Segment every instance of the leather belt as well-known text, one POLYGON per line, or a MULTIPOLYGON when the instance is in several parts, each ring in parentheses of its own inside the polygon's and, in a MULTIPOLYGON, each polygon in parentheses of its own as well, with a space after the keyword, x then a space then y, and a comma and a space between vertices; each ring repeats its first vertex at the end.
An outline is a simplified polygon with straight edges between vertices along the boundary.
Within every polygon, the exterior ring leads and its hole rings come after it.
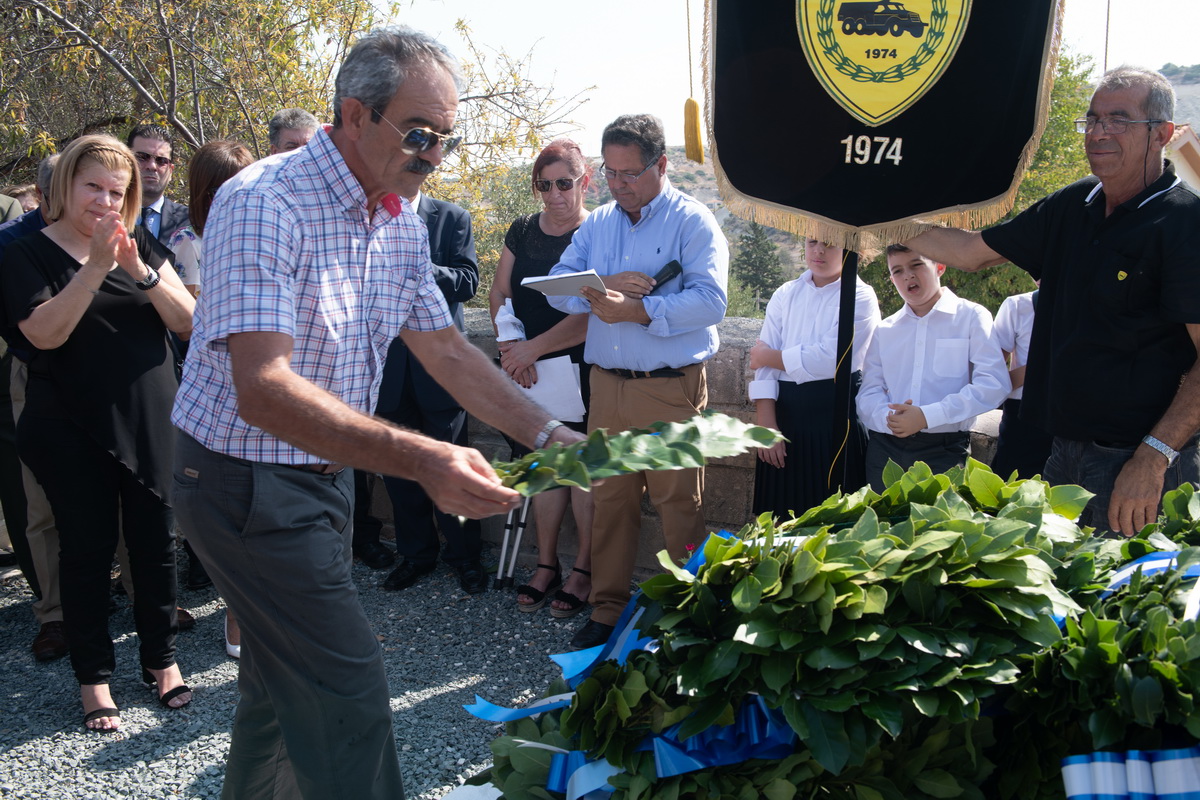
POLYGON ((683 370, 698 365, 692 364, 677 368, 663 368, 647 371, 641 371, 616 368, 600 368, 606 371, 624 378, 631 379, 653 378, 676 377, 681 377, 685 374, 683 370))
POLYGON ((293 465, 287 464, 279 465, 301 471, 324 475, 334 475, 339 473, 345 469, 345 465, 334 463, 326 464, 309 464, 293 465))

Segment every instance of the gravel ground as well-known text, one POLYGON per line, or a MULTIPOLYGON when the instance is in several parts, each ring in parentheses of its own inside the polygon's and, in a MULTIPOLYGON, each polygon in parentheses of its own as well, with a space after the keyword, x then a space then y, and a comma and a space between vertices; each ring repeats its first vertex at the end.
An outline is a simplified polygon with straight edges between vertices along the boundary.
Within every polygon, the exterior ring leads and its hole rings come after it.
MULTIPOLYGON (((122 715, 121 732, 103 736, 84 730, 78 688, 66 658, 45 664, 34 661, 28 646, 37 632, 29 606, 33 596, 19 574, 0 584, 0 698, 0 797, 45 800, 107 798, 218 798, 237 695, 237 662, 223 653, 223 605, 213 589, 180 592, 180 603, 198 619, 196 628, 178 637, 178 661, 196 696, 184 710, 165 710, 138 680, 137 645, 131 610, 123 608, 112 615, 111 630, 116 639, 117 667, 111 688, 122 715)), ((365 608, 384 650, 401 767, 409 798, 440 798, 491 763, 489 743, 502 727, 476 719, 461 708, 478 694, 501 705, 520 705, 540 696, 557 671, 547 655, 561 651, 586 616, 563 621, 552 619, 546 606, 534 615, 518 611, 513 591, 492 591, 473 596, 462 592, 453 573, 444 566, 413 588, 395 594, 378 588, 387 571, 371 571, 356 562, 353 573, 365 608)))

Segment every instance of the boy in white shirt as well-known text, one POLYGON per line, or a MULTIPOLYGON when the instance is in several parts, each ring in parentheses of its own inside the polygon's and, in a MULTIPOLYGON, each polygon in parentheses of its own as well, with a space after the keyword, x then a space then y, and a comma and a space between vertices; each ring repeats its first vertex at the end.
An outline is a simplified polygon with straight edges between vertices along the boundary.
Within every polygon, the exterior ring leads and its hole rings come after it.
POLYGON ((1001 348, 992 335, 992 315, 982 306, 959 298, 939 283, 945 267, 898 244, 886 248, 890 278, 906 305, 881 323, 868 347, 857 405, 859 417, 870 433, 866 456, 866 477, 874 490, 883 491, 882 471, 889 459, 906 469, 921 460, 936 473, 964 463, 969 451, 969 431, 978 414, 997 408, 1012 388, 1001 348))
POLYGON ((1029 421, 1021 419, 1020 411, 1028 352, 1038 295, 1037 291, 1010 296, 1004 300, 996 316, 993 334, 1009 362, 1009 374, 1013 389, 1003 404, 1003 411, 992 469, 998 475, 1006 479, 1015 471, 1020 478, 1031 478, 1042 473, 1050 453, 1053 437, 1029 421))

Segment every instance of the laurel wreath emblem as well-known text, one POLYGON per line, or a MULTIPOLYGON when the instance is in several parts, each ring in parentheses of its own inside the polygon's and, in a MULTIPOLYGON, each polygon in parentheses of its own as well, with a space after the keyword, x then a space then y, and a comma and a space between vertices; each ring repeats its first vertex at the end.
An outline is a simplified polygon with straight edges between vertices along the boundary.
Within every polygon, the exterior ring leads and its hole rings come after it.
POLYGON ((916 53, 903 62, 879 71, 855 62, 846 56, 836 39, 833 25, 835 0, 821 0, 816 16, 818 41, 822 47, 823 54, 837 71, 859 82, 889 83, 901 81, 919 71, 921 67, 934 57, 943 40, 948 19, 947 0, 933 0, 930 22, 926 35, 916 53))

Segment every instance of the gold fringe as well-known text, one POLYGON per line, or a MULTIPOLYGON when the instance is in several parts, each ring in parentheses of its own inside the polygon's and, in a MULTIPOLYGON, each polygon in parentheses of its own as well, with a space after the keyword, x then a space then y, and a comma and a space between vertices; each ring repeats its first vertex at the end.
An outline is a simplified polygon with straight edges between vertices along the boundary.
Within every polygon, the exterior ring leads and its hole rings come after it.
POLYGON ((693 98, 689 97, 685 102, 684 109, 684 122, 685 150, 686 158, 699 164, 704 164, 704 146, 702 141, 700 111, 698 102, 693 98))
POLYGON ((706 0, 705 10, 703 58, 707 133, 719 191, 725 206, 736 216, 803 237, 818 239, 859 253, 864 262, 872 260, 889 244, 906 241, 935 226, 975 229, 1000 221, 1011 210, 1025 172, 1034 158, 1049 117, 1051 90, 1055 79, 1062 35, 1063 0, 1057 0, 1047 23, 1049 32, 1043 52, 1042 79, 1036 109, 1035 130, 1022 152, 1008 190, 999 196, 982 202, 936 210, 924 215, 859 227, 849 226, 827 218, 742 194, 732 185, 721 166, 719 151, 713 133, 712 39, 715 22, 713 0, 706 0))

